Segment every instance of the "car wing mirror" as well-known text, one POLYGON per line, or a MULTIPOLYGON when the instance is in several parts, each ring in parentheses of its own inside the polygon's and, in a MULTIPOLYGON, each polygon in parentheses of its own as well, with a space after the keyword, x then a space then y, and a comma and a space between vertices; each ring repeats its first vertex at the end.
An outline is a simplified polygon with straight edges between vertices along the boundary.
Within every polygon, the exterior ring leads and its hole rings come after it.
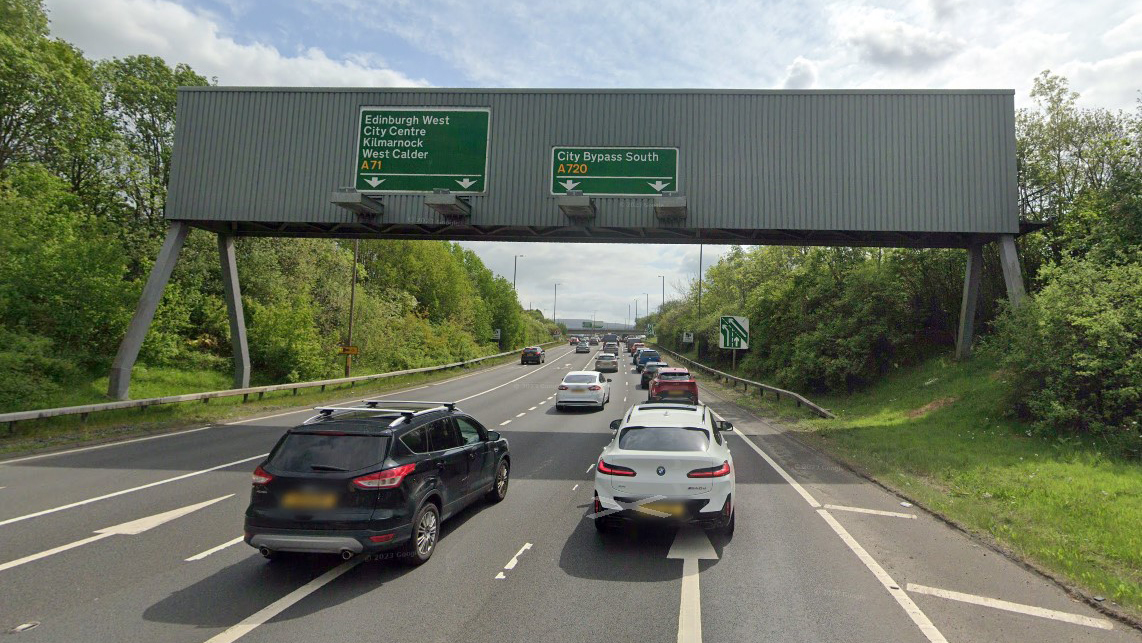
POLYGON ((607 382, 609 383, 613 381, 612 380, 611 378, 607 378, 606 381, 607 382))
POLYGON ((621 424, 621 419, 618 419, 611 421, 609 426, 612 431, 617 431, 619 428, 621 424))
POLYGON ((733 431, 734 427, 732 423, 727 421, 719 421, 718 424, 719 430, 724 431, 733 431))
POLYGON ((500 433, 496 431, 490 430, 487 433, 489 441, 498 441, 501 437, 500 433))

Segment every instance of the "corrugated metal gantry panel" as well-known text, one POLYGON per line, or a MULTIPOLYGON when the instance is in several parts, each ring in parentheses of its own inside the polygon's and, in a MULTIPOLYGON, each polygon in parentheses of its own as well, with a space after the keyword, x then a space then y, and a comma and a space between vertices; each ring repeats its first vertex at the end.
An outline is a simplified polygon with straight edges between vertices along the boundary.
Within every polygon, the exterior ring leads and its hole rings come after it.
POLYGON ((294 89, 193 88, 180 90, 173 165, 166 216, 203 227, 249 234, 607 241, 635 240, 858 245, 963 245, 971 236, 1018 232, 1013 92, 1009 90, 879 91, 791 91, 294 89), (486 194, 470 197, 472 213, 466 220, 450 220, 426 207, 422 195, 383 195, 384 214, 369 221, 330 203, 332 191, 355 183, 360 108, 367 106, 453 106, 489 108, 490 124, 486 194), (584 224, 567 218, 550 192, 552 148, 556 146, 677 147, 679 191, 687 197, 687 217, 677 222, 656 218, 653 197, 594 197, 598 215, 584 224))

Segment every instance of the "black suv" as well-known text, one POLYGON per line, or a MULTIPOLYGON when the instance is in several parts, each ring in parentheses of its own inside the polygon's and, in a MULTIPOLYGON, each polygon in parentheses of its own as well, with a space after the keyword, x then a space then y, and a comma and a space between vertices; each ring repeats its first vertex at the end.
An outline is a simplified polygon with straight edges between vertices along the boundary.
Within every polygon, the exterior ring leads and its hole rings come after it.
POLYGON ((364 407, 318 407, 318 415, 286 432, 254 473, 250 505, 246 511, 244 540, 270 559, 284 552, 335 553, 345 558, 396 549, 407 563, 422 564, 431 557, 439 536, 440 523, 482 497, 496 503, 506 496, 511 459, 507 440, 448 403, 369 400, 364 407))
POLYGON ((536 346, 524 348, 521 354, 521 365, 529 363, 540 364, 545 362, 545 352, 542 347, 536 346))

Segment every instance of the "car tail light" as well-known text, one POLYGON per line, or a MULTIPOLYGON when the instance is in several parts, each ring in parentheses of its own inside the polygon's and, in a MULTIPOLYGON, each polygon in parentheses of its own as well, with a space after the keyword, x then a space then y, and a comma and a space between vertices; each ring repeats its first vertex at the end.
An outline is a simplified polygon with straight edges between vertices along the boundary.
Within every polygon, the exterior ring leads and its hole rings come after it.
POLYGON ((634 477, 636 474, 634 470, 629 468, 616 465, 611 465, 600 459, 597 465, 597 469, 601 473, 609 475, 620 476, 634 477))
POLYGON ((382 471, 357 478, 352 481, 353 485, 363 489, 369 490, 387 488, 393 488, 400 485, 404 477, 412 473, 417 465, 413 463, 382 471))
POLYGON ((565 385, 560 385, 558 388, 558 390, 568 390, 568 387, 565 385))
POLYGON ((704 478, 723 477, 728 475, 732 472, 727 460, 721 466, 691 470, 687 475, 688 478, 704 478))
POLYGON ((395 536, 395 534, 383 534, 385 535, 370 536, 369 540, 374 543, 383 543, 391 541, 395 536))
POLYGON ((275 477, 266 472, 261 466, 258 466, 252 474, 252 484, 256 486, 261 486, 270 482, 275 477))
POLYGON ((602 390, 602 387, 598 385, 593 385, 587 388, 589 389, 587 390, 596 391, 602 390))

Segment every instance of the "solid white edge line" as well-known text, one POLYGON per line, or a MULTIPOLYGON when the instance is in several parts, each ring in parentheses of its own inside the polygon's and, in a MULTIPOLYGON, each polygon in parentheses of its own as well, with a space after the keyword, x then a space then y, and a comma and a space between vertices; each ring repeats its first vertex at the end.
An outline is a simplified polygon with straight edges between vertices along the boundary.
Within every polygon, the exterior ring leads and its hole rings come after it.
POLYGON ((924 613, 887 573, 827 510, 823 509, 816 510, 833 530, 871 572, 903 609, 906 613, 931 643, 947 643, 946 639, 924 613))
POLYGON ((677 643, 702 643, 701 615, 701 602, 698 558, 684 558, 683 563, 683 572, 681 588, 677 643))
POLYGON ((918 517, 915 514, 869 509, 857 507, 836 505, 830 504, 825 504, 824 508, 829 509, 860 513, 875 515, 909 519, 915 519, 918 517))
POLYGON ((364 556, 358 556, 331 569, 262 609, 233 626, 206 641, 205 643, 232 643, 271 619, 291 606, 353 568, 363 560, 364 556))
POLYGON ((1016 603, 982 596, 935 588, 909 583, 907 587, 907 591, 935 596, 951 600, 1044 618, 1105 630, 1113 630, 1113 624, 1108 620, 1016 603))
POLYGON ((185 559, 185 562, 190 562, 203 559, 212 554, 222 550, 243 541, 245 536, 240 536, 185 559))
MULTIPOLYGON (((821 504, 796 481, 775 461, 766 453, 740 431, 734 431, 733 434, 739 437, 761 457, 789 484, 798 492, 809 505, 815 508, 821 507, 821 504)), ((720 421, 725 419, 711 408, 711 413, 720 421)))
POLYGON ((203 427, 149 436, 145 436, 126 440, 66 450, 23 457, 8 460, 0 461, 0 466, 11 464, 64 455, 95 450, 122 445, 187 434, 218 427, 212 425, 203 427))
POLYGON ((268 452, 255 456, 192 472, 127 489, 48 509, 0 521, 1 526, 77 507, 126 494, 181 480, 266 457, 268 452))

